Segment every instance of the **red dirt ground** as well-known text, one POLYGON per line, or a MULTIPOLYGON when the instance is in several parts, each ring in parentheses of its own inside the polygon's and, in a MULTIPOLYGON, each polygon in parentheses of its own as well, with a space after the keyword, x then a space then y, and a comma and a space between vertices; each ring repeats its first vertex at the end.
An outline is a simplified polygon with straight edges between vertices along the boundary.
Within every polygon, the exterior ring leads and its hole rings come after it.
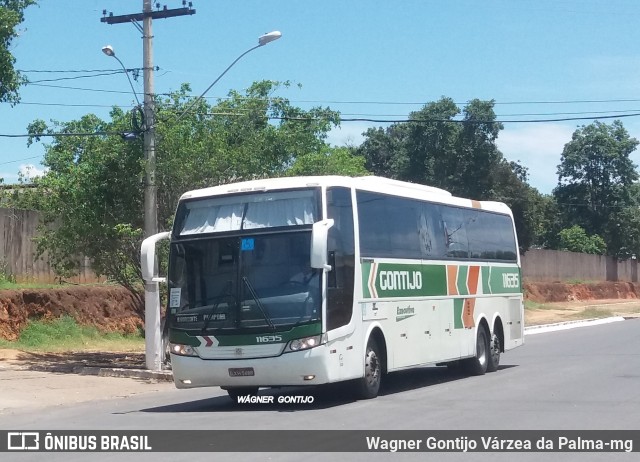
MULTIPOLYGON (((8 340, 16 340, 20 332, 26 325, 28 320, 54 319, 66 314, 73 317, 80 324, 97 326, 101 331, 132 333, 143 327, 143 321, 139 314, 143 311, 134 297, 126 290, 117 286, 101 285, 91 286, 68 286, 57 289, 0 290, 0 338, 8 340)), ((552 283, 525 283, 525 295, 528 300, 541 303, 550 302, 568 302, 611 299, 640 299, 640 284, 624 283, 566 284, 554 282, 552 283)))
POLYGON ((16 340, 20 332, 26 325, 28 320, 41 320, 54 319, 64 315, 72 316, 80 325, 93 325, 105 332, 112 332, 133 333, 143 326, 143 321, 139 314, 142 310, 134 296, 126 290, 118 286, 102 285, 90 286, 69 286, 53 289, 39 289, 5 290, 0 291, 0 338, 11 341, 16 340))
POLYGON ((556 282, 542 283, 544 282, 529 283, 525 282, 524 286, 525 290, 525 299, 540 303, 551 302, 584 301, 593 300, 616 299, 636 299, 640 298, 640 284, 636 283, 616 282, 610 282, 571 284, 556 282))

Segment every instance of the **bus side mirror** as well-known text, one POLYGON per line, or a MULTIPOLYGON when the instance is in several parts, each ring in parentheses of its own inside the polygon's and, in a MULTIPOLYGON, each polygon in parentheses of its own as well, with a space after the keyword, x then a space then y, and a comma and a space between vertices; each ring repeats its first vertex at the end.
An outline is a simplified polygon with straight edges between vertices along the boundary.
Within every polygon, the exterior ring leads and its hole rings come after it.
POLYGON ((143 240, 141 247, 141 266, 142 276, 145 282, 149 283, 152 282, 165 282, 166 278, 160 278, 155 275, 156 265, 156 245, 160 240, 167 239, 171 233, 168 232, 162 232, 149 237, 143 240))
POLYGON ((329 271, 333 268, 327 263, 328 254, 327 256, 328 246, 328 234, 329 230, 334 224, 334 219, 326 219, 313 224, 311 240, 310 259, 312 268, 323 269, 329 271))

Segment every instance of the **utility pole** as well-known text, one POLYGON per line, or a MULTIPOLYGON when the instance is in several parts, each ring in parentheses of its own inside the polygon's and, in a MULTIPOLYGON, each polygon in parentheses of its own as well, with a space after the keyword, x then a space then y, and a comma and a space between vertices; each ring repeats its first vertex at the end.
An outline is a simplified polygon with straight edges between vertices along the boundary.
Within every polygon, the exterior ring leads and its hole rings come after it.
POLYGON ((182 1, 183 8, 168 9, 166 5, 160 10, 160 3, 155 3, 159 10, 153 11, 151 0, 143 0, 143 12, 116 16, 103 10, 103 16, 100 21, 111 25, 115 24, 132 23, 143 35, 143 70, 144 92, 144 147, 145 169, 144 202, 144 238, 158 233, 157 220, 157 196, 156 173, 155 135, 154 79, 153 66, 153 43, 152 20, 187 15, 193 15, 196 11, 192 7, 192 2, 182 1), (137 23, 143 21, 143 28, 137 23))
MULTIPOLYGON (((182 1, 183 8, 168 9, 166 5, 160 10, 160 4, 156 3, 157 11, 152 10, 152 0, 143 0, 143 12, 139 13, 116 16, 103 10, 101 21, 111 25, 125 23, 131 23, 142 33, 143 43, 144 119, 144 147, 145 169, 144 198, 144 238, 158 234, 155 137, 154 77, 153 70, 153 43, 152 20, 187 15, 196 14, 191 2, 182 1), (143 21, 143 28, 137 23, 143 21)), ((164 352, 162 346, 162 338, 160 326, 160 314, 159 285, 157 281, 145 281, 145 321, 146 367, 151 370, 161 370, 164 352)))

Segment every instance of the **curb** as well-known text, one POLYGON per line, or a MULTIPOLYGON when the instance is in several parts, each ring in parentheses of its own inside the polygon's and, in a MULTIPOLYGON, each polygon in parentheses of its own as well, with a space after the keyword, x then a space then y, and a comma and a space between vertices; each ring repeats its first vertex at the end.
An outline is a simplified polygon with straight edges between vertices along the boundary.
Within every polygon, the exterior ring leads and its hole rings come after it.
POLYGON ((91 375, 103 377, 116 377, 127 378, 150 379, 160 381, 173 381, 173 376, 171 370, 153 371, 141 369, 111 368, 84 366, 74 368, 73 372, 82 375, 91 375))
POLYGON ((559 323, 543 325, 525 327, 524 331, 525 335, 532 335, 542 333, 571 329, 581 327, 585 327, 610 323, 614 322, 625 321, 626 318, 619 316, 604 318, 573 321, 568 321, 559 323))

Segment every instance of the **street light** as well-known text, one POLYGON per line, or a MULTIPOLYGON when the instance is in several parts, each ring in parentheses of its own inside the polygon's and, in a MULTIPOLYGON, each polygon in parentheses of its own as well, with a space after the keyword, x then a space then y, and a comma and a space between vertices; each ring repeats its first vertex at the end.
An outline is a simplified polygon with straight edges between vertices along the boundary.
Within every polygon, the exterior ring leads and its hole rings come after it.
POLYGON ((107 56, 115 58, 119 63, 123 69, 127 78, 129 82, 138 106, 140 106, 140 103, 133 85, 128 73, 128 71, 120 59, 117 57, 113 48, 111 45, 107 45, 102 48, 102 52, 107 56))
POLYGON ((180 114, 176 120, 176 122, 178 121, 197 104, 212 87, 244 56, 252 51, 278 39, 282 37, 281 31, 273 31, 263 35, 258 38, 258 45, 254 46, 243 53, 234 60, 213 82, 203 93, 199 96, 180 114))
MULTIPOLYGON (((157 195, 155 183, 155 136, 153 100, 151 96, 153 92, 153 87, 151 77, 151 59, 149 50, 144 52, 145 79, 145 97, 144 114, 145 120, 144 139, 146 167, 146 178, 144 204, 145 240, 142 246, 142 253, 148 252, 149 248, 153 248, 159 240, 166 239, 170 233, 157 233, 157 195)), ((145 275, 145 351, 147 368, 151 370, 160 370, 163 359, 162 341, 160 329, 160 307, 158 278, 153 275, 145 275)), ((258 45, 249 49, 236 58, 214 81, 214 82, 179 115, 176 122, 182 118, 242 57, 254 50, 280 38, 282 34, 278 31, 273 31, 258 37, 258 45)), ((124 69, 139 106, 140 106, 135 90, 124 65, 116 55, 112 45, 107 45, 101 49, 105 55, 115 58, 124 69)), ((149 23, 148 32, 144 33, 145 37, 151 36, 149 23)), ((145 40, 145 49, 150 48, 145 40)))
MULTIPOLYGON (((152 224, 157 223, 157 216, 155 180, 155 133, 153 125, 153 101, 150 97, 152 93, 152 85, 148 85, 145 77, 145 116, 148 125, 145 130, 145 146, 150 145, 150 157, 145 156, 147 163, 146 167, 148 183, 153 185, 148 194, 145 186, 145 237, 141 250, 141 256, 149 254, 150 249, 155 249, 156 242, 169 237, 169 232, 157 233, 157 228, 152 232, 147 232, 147 223, 152 224)), ((155 277, 155 271, 150 274, 144 275, 145 283, 145 352, 147 369, 160 370, 163 359, 162 336, 160 325, 160 315, 159 282, 160 278, 155 277)), ((249 49, 236 58, 214 81, 200 96, 193 101, 183 113, 178 116, 176 122, 182 118, 226 73, 234 65, 243 57, 250 52, 280 38, 282 34, 278 31, 273 31, 258 37, 258 45, 249 49)), ((114 56, 112 47, 105 47, 104 52, 110 56, 114 56)), ((145 58, 145 71, 150 65, 150 60, 145 58)), ((146 266, 152 268, 155 263, 146 266)))

